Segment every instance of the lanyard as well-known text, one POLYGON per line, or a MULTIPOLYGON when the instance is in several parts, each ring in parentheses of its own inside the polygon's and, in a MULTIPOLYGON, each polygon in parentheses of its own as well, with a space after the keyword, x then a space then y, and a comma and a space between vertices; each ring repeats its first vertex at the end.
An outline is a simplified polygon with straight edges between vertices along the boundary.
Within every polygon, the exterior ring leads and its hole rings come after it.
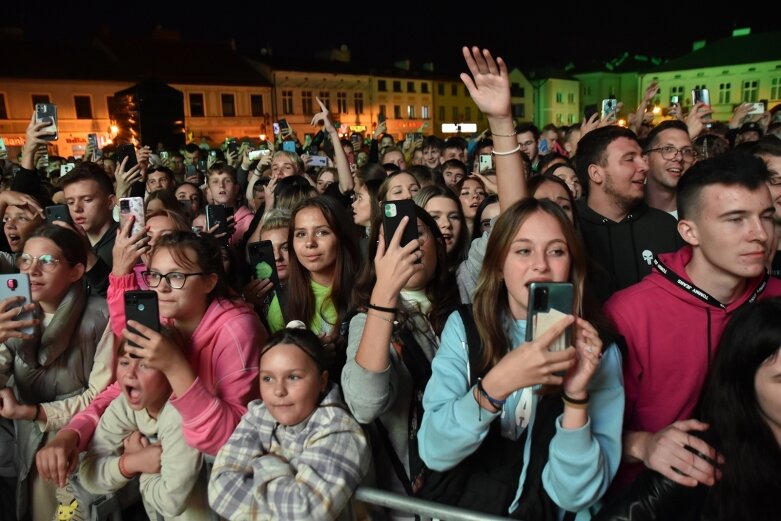
MULTIPOLYGON (((655 255, 652 262, 660 273, 673 283, 702 301, 710 305, 726 310, 727 306, 692 283, 684 279, 662 263, 655 255)), ((766 271, 761 282, 746 302, 747 303, 753 303, 761 293, 766 289, 769 276, 766 271)))

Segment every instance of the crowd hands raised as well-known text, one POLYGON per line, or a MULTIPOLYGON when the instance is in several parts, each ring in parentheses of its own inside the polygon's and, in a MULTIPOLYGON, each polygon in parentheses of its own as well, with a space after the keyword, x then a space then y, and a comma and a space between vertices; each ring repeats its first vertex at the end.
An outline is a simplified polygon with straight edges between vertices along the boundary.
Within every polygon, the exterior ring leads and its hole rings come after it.
POLYGON ((711 108, 699 102, 685 112, 673 105, 666 120, 653 126, 648 109, 659 88, 651 83, 625 129, 613 114, 593 114, 579 125, 538 127, 513 121, 507 65, 485 49, 465 47, 462 80, 489 127, 470 139, 426 136, 425 127, 397 143, 382 119, 367 141, 342 139, 324 102, 311 120, 315 135, 302 143, 287 125, 273 143, 228 139, 219 149, 138 147, 134 159, 91 147, 61 179, 55 155, 46 157, 46 124, 31 119, 18 171, 0 194, 6 244, 0 260, 4 273, 29 278, 32 302, 14 296, 0 301, 0 414, 18 434, 0 445, 0 463, 16 460, 14 481, 3 482, 18 519, 50 519, 66 510, 86 512, 94 497, 135 486, 150 518, 208 519, 210 509, 227 519, 410 518, 352 502, 353 491, 371 475, 380 488, 479 511, 528 519, 621 519, 640 508, 647 519, 771 519, 770 497, 781 489, 781 405, 778 386, 781 292, 778 239, 781 205, 781 140, 769 113, 747 122, 749 106, 741 103, 727 123, 713 121, 711 108), (548 329, 526 334, 544 319, 530 302, 529 283, 571 286, 572 300, 548 329), (157 301, 159 328, 126 317, 127 301, 140 290, 157 301), (205 456, 216 457, 207 482, 200 472, 205 456), (143 205, 137 212, 120 212, 120 199, 143 205), (66 205, 67 213, 56 218, 56 202, 66 205))

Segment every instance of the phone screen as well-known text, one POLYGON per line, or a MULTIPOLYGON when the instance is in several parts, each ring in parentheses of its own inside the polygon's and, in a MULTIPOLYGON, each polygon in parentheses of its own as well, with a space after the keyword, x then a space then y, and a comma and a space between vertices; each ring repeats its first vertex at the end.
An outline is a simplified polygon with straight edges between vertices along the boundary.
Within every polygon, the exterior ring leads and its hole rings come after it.
POLYGON ((493 168, 493 157, 489 154, 479 154, 479 172, 482 173, 489 169, 493 168))
MULTIPOLYGON (((14 274, 4 274, 0 275, 0 301, 8 298, 21 296, 25 299, 12 307, 19 307, 31 303, 31 288, 29 275, 25 273, 16 273, 14 274)), ((32 310, 24 312, 20 309, 16 316, 10 318, 13 320, 28 320, 34 318, 32 310)), ((19 329, 26 334, 33 334, 33 326, 19 329)))

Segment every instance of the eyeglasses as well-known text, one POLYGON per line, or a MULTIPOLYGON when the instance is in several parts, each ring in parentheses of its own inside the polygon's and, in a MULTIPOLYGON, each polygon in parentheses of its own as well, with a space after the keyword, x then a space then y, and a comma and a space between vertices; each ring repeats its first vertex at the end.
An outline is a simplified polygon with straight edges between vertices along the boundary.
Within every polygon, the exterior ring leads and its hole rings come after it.
POLYGON ((664 160, 674 160, 679 152, 685 160, 693 160, 699 155, 693 148, 689 147, 679 148, 672 146, 666 146, 647 150, 646 154, 653 152, 660 152, 664 160))
POLYGON ((17 257, 16 262, 17 267, 21 270, 26 270, 30 269, 35 261, 38 261, 43 271, 47 272, 51 272, 55 270, 60 261, 61 260, 50 254, 45 254, 38 256, 34 256, 27 253, 22 253, 17 257))
POLYGON ((142 278, 149 288, 155 288, 159 286, 160 282, 164 278, 168 284, 173 289, 181 289, 186 282, 188 276, 204 275, 205 273, 201 272, 195 273, 172 272, 165 274, 153 271, 142 271, 142 278))

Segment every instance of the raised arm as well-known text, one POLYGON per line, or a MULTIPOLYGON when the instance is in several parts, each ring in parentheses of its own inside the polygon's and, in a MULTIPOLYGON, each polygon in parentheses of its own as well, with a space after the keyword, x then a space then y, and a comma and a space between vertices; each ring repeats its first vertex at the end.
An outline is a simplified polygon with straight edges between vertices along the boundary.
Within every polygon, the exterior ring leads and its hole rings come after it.
POLYGON ((332 141, 334 150, 334 163, 338 172, 338 181, 339 189, 342 194, 346 193, 352 190, 354 185, 347 156, 340 142, 338 132, 329 118, 329 110, 317 96, 316 100, 322 110, 314 116, 311 123, 314 127, 322 121, 325 129, 332 141))
POLYGON ((495 60, 489 51, 485 49, 463 47, 462 52, 471 74, 463 73, 460 76, 478 108, 487 117, 494 145, 494 159, 497 175, 497 182, 500 207, 502 211, 528 195, 523 161, 521 157, 512 115, 509 78, 505 62, 498 56, 495 60))

